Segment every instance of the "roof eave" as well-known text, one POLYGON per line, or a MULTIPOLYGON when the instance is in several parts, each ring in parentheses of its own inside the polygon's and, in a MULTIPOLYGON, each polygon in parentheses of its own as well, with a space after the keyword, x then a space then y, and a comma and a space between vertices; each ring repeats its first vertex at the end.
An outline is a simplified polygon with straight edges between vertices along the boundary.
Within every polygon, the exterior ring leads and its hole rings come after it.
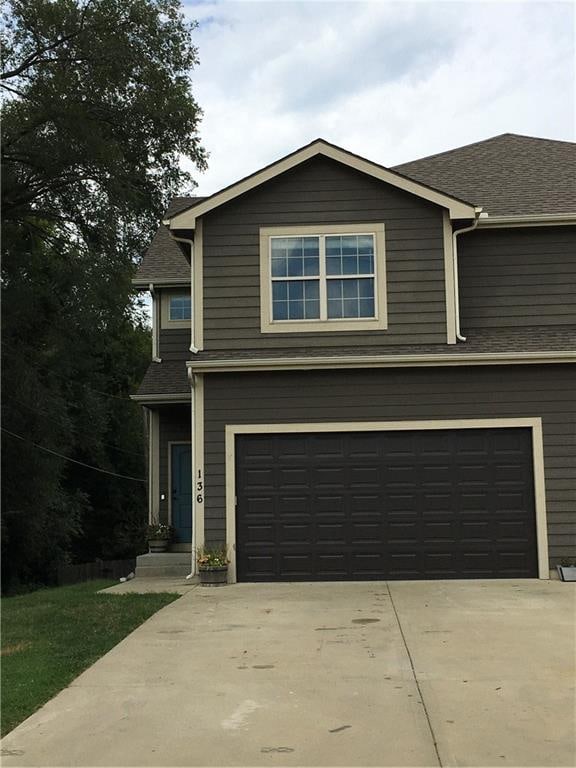
POLYGON ((451 219, 474 219, 476 210, 476 206, 466 201, 455 198, 382 166, 321 140, 317 140, 308 145, 213 195, 202 202, 162 221, 171 229, 195 229, 197 219, 203 215, 306 161, 318 156, 327 157, 424 199, 447 209, 451 219))
POLYGON ((540 351, 542 352, 504 353, 476 353, 417 355, 364 355, 316 358, 273 358, 263 359, 187 361, 186 366, 196 373, 241 372, 278 370, 354 368, 403 367, 418 367, 472 365, 544 364, 555 363, 576 363, 576 351, 540 351))
POLYGON ((171 287, 188 286, 190 283, 190 277, 184 278, 174 278, 144 279, 135 277, 131 281, 132 286, 136 288, 140 288, 143 290, 148 290, 151 283, 155 287, 159 288, 166 287, 171 287))

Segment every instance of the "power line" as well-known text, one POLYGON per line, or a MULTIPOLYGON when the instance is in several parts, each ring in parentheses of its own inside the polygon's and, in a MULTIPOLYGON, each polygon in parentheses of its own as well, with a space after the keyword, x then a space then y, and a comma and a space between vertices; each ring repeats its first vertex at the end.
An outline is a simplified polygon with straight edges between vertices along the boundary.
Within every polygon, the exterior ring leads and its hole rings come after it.
POLYGON ((89 469, 102 473, 123 479, 146 483, 146 479, 123 475, 94 466, 88 464, 64 455, 40 445, 2 427, 0 429, 5 433, 30 445, 40 450, 89 469))
MULTIPOLYGON (((34 408, 11 395, 4 392, 3 397, 11 400, 27 410, 38 415, 39 415, 62 428, 63 426, 61 421, 57 420, 47 413, 45 411, 34 408)), ((102 445, 116 450, 123 453, 136 456, 142 458, 144 454, 141 452, 136 452, 121 448, 119 446, 102 441, 97 441, 102 445)), ((66 405, 70 405, 75 406, 75 404, 63 403, 66 405)), ((71 431, 74 432, 74 428, 72 424, 71 431)))

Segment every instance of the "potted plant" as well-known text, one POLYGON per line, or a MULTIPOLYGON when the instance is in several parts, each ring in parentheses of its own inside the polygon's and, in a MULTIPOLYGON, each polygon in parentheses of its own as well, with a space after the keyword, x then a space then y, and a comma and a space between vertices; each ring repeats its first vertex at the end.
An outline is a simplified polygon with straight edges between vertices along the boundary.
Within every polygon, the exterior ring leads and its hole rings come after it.
POLYGON ((561 580, 567 582, 572 582, 576 581, 576 560, 563 560, 560 564, 556 566, 558 574, 561 580))
POLYGON ((147 539, 150 553, 161 553, 167 551, 172 535, 172 528, 168 525, 160 523, 148 525, 147 539))
POLYGON ((200 584, 206 586, 218 586, 227 584, 227 579, 229 559, 226 547, 222 545, 199 547, 196 552, 196 557, 200 581, 200 584))

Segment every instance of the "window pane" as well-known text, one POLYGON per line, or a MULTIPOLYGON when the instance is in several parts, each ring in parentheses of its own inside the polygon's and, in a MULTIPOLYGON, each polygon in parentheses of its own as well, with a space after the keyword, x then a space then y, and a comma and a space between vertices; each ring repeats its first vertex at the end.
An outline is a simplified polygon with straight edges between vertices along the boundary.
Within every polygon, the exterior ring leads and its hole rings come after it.
POLYGON ((295 301, 302 300, 304 293, 304 285, 303 281, 291 281, 287 282, 288 294, 288 301, 295 301))
POLYGON ((272 268, 271 272, 273 277, 286 277, 287 264, 286 259, 277 257, 272 257, 272 268))
POLYGON ((288 301, 274 301, 273 306, 273 320, 284 320, 288 319, 288 301))
POLYGON ((359 287, 359 296, 362 298, 374 298, 374 281, 371 277, 357 280, 359 287))
POLYGON ((372 277, 362 279, 345 279, 337 280, 331 279, 327 281, 328 313, 328 319, 343 318, 374 317, 374 281, 372 277))
POLYGON ((328 299, 328 318, 332 319, 341 318, 343 307, 342 302, 339 298, 338 300, 328 299))
POLYGON ((306 281, 273 281, 273 320, 286 320, 319 319, 320 315, 319 294, 319 281, 313 280, 306 281))
POLYGON ((306 301, 313 300, 319 300, 319 281, 304 281, 304 287, 305 297, 306 301))
POLYGON ((337 275, 372 274, 374 270, 374 239, 372 235, 346 235, 342 236, 326 236, 326 267, 328 275, 337 275))
POLYGON ((373 255, 371 254, 369 255, 360 255, 358 261, 358 274, 370 274, 374 272, 373 255))
POLYGON ((374 317, 375 312, 374 301, 373 299, 365 299, 361 298, 359 303, 360 307, 360 317, 374 317))
POLYGON ((288 302, 288 319, 293 320, 304 319, 304 300, 295 300, 288 302))
POLYGON ((271 273, 273 277, 297 277, 305 275, 310 276, 315 276, 319 274, 319 237, 286 237, 282 238, 272 237, 271 242, 271 273))
POLYGON ((298 255, 294 255, 290 254, 288 258, 288 270, 287 272, 288 276, 302 276, 304 272, 304 261, 301 253, 298 255))
POLYGON ((287 282, 283 281, 279 281, 277 282, 273 282, 272 286, 273 300, 274 302, 279 301, 286 301, 288 297, 287 292, 288 294, 287 282))
POLYGON ((345 299, 343 303, 343 316, 347 318, 355 318, 359 316, 359 301, 355 298, 353 299, 345 299))
POLYGON ((191 300, 190 296, 171 296, 169 302, 169 320, 173 321, 182 320, 187 320, 191 319, 191 300))
POLYGON ((358 280, 344 280, 346 281, 341 281, 342 285, 342 294, 344 298, 355 298, 359 296, 358 285, 358 280))

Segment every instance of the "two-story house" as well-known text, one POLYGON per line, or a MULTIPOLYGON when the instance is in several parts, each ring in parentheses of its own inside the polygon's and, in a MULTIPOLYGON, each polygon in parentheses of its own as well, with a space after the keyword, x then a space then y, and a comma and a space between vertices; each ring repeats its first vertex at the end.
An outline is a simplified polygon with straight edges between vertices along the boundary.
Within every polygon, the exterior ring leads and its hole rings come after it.
POLYGON ((547 577, 553 565, 576 552, 576 144, 507 134, 389 169, 319 139, 209 197, 174 200, 138 270, 135 285, 151 292, 153 301, 153 359, 136 398, 147 410, 149 429, 149 516, 175 526, 174 552, 226 542, 231 553, 231 580, 248 581, 547 577))

